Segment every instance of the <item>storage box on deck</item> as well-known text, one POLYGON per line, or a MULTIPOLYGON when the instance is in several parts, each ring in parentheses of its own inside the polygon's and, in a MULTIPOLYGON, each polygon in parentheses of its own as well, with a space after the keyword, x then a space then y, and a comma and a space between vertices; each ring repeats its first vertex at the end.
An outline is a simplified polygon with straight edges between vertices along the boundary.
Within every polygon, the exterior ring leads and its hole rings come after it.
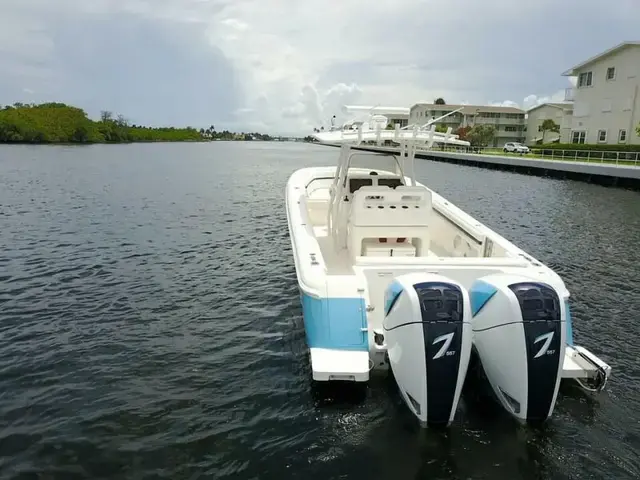
POLYGON ((398 257, 416 257, 416 247, 407 241, 400 243, 389 238, 386 242, 381 242, 378 240, 367 239, 363 241, 363 255, 371 257, 389 257, 393 256, 398 257))

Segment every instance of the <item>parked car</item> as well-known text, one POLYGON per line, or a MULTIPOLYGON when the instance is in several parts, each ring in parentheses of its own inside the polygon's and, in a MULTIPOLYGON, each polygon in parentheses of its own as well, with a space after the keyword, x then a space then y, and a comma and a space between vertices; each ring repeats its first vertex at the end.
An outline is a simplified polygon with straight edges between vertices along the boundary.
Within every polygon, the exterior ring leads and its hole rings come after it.
POLYGON ((530 151, 528 147, 524 145, 517 142, 509 142, 504 145, 503 150, 504 152, 508 152, 524 154, 529 153, 530 151))

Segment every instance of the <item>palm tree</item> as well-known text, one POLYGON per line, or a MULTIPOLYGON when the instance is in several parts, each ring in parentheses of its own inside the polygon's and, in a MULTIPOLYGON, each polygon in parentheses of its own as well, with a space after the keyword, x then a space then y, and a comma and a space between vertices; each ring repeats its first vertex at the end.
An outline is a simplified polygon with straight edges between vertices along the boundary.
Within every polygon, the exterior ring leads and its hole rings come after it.
POLYGON ((544 144, 544 139, 546 131, 559 132, 559 124, 555 123, 553 119, 545 119, 541 124, 539 129, 542 133, 541 143, 544 144))

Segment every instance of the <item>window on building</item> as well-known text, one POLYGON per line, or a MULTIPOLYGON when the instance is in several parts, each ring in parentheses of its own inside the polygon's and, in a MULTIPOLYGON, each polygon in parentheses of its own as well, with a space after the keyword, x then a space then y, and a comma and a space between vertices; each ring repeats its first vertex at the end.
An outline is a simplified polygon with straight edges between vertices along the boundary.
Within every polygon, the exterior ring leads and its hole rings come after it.
POLYGON ((505 131, 510 132, 514 132, 518 131, 518 127, 516 126, 505 126, 504 129, 505 131))
POLYGON ((572 134, 572 143, 579 144, 584 144, 585 142, 586 136, 586 132, 584 131, 573 131, 572 134))
POLYGON ((592 84, 592 73, 590 70, 589 72, 585 72, 580 74, 578 78, 578 87, 584 87, 591 86, 592 84))
POLYGON ((615 78, 615 67, 608 67, 607 70, 606 76, 606 80, 614 80, 615 78))
POLYGON ((605 143, 607 140, 607 130, 598 130, 598 134, 597 139, 598 137, 598 143, 605 143))
POLYGON ((619 135, 618 142, 620 143, 624 143, 626 142, 627 132, 625 129, 620 129, 619 131, 619 135))
POLYGON ((612 110, 612 103, 611 99, 604 99, 603 102, 602 108, 602 112, 611 112, 612 110))

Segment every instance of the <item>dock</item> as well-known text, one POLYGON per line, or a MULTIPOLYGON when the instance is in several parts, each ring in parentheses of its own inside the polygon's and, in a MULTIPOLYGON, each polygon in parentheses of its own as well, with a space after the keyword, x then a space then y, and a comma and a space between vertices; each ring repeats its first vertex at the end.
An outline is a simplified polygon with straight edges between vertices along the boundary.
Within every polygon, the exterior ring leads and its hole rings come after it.
MULTIPOLYGON (((587 162, 530 158, 517 155, 506 156, 457 152, 439 151, 431 150, 417 151, 416 158, 467 165, 483 168, 496 169, 539 176, 582 181, 607 186, 637 190, 640 190, 640 166, 627 165, 608 162, 587 162)), ((352 148, 364 151, 399 154, 398 148, 364 145, 352 148)), ((331 144, 322 144, 332 146, 338 146, 331 144)))

